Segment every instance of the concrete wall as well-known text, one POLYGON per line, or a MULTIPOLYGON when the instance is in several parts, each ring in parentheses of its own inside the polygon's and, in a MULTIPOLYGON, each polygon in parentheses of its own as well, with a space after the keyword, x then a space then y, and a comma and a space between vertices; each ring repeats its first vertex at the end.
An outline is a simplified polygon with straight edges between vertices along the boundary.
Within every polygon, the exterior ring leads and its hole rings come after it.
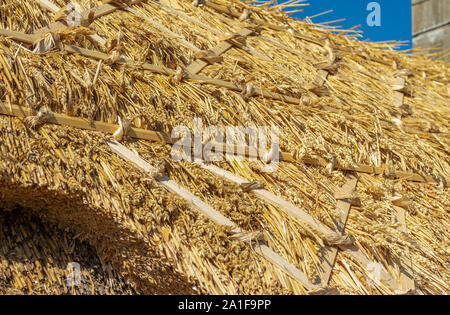
POLYGON ((436 47, 440 49, 450 49, 450 0, 412 0, 413 10, 413 43, 414 47, 421 47, 425 48, 432 47, 436 47))

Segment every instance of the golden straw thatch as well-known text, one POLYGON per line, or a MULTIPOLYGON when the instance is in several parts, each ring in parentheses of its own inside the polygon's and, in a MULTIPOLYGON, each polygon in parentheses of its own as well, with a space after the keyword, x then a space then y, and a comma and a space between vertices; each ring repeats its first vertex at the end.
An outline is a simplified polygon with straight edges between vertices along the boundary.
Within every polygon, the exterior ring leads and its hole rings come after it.
POLYGON ((48 224, 44 224, 25 210, 0 211, 0 250, 3 256, 0 266, 1 277, 0 282, 0 292, 4 294, 63 294, 67 293, 74 294, 131 294, 135 293, 123 278, 119 276, 109 263, 102 263, 96 254, 95 249, 76 239, 75 235, 63 231, 48 224), (68 264, 76 262, 83 267, 80 278, 81 282, 79 286, 67 287, 67 281, 69 274, 68 264))
MULTIPOLYGON (((103 266, 112 266, 110 279, 125 279, 132 287, 106 288, 107 293, 212 294, 308 294, 335 292, 354 294, 391 294, 398 293, 437 294, 450 293, 449 252, 450 105, 449 64, 394 50, 396 43, 363 43, 354 39, 354 29, 333 34, 327 28, 295 20, 279 10, 286 6, 223 0, 137 0, 131 1, 1 0, 0 9, 0 208, 34 215, 46 225, 56 225, 95 247, 103 266), (176 126, 185 125, 193 131, 195 118, 200 118, 204 126, 279 126, 281 161, 276 172, 261 172, 262 161, 238 160, 205 164, 174 161, 171 156, 172 140, 169 136, 176 126), (117 149, 128 154, 128 160, 142 159, 140 165, 127 161, 114 151, 111 138, 114 132, 117 149), (82 11, 73 27, 66 25, 75 4, 82 11), (174 183, 196 196, 202 203, 179 193, 174 183), (324 258, 332 260, 327 267, 324 258)), ((29 278, 13 265, 16 261, 4 243, 0 241, 0 293, 63 293, 64 285, 56 291, 41 278, 29 278)), ((14 233, 1 219, 1 237, 14 233)), ((39 256, 30 254, 27 259, 36 266, 39 256)), ((61 269, 68 258, 56 263, 61 269)), ((62 272, 48 277, 66 277, 62 272)), ((301 6, 301 1, 292 1, 291 5, 301 6)))

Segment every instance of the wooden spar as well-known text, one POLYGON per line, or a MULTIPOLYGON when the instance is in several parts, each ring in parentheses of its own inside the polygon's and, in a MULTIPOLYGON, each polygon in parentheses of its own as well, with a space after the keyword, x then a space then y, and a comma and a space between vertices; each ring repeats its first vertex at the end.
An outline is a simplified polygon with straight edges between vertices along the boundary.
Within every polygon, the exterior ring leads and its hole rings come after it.
MULTIPOLYGON (((223 32, 192 17, 188 15, 184 12, 174 8, 168 5, 156 1, 152 1, 151 3, 159 6, 165 10, 169 13, 181 18, 209 31, 215 34, 222 35, 223 32)), ((264 59, 270 60, 270 58, 265 55, 260 53, 256 51, 250 47, 244 46, 239 47, 251 54, 264 59)), ((280 43, 275 40, 271 40, 274 42, 280 43)), ((242 31, 241 29, 238 33, 242 31)), ((195 72, 190 72, 193 73, 195 72)))
MULTIPOLYGON (((257 189, 251 191, 261 199, 271 204, 299 222, 301 225, 305 225, 312 231, 318 234, 318 236, 329 242, 333 241, 336 242, 343 237, 299 208, 283 199, 264 189, 257 189)), ((232 173, 210 164, 201 163, 200 166, 218 176, 239 185, 247 182, 248 181, 232 173)))
MULTIPOLYGON (((323 285, 327 285, 330 279, 332 272, 336 259, 338 251, 338 247, 324 247, 323 250, 323 256, 320 264, 318 270, 319 276, 323 285)), ((336 227, 339 233, 343 234, 345 230, 345 226, 347 221, 351 206, 351 200, 347 199, 341 199, 343 200, 338 200, 336 205, 337 211, 341 216, 335 220, 336 227)), ((358 182, 357 178, 353 176, 349 176, 347 181, 341 189, 345 193, 354 191, 358 182)))
MULTIPOLYGON (((112 13, 120 9, 121 8, 112 4, 103 4, 101 5, 85 11, 80 14, 84 17, 87 17, 92 10, 96 10, 93 17, 93 21, 99 18, 112 13)), ((38 37, 42 34, 48 32, 55 32, 60 31, 67 27, 67 25, 59 21, 57 21, 36 31, 34 35, 38 37)), ((130 5, 135 5, 147 0, 134 0, 130 5)))
MULTIPOLYGON (((211 78, 194 74, 187 73, 184 79, 187 80, 191 80, 226 88, 230 90, 241 91, 243 87, 231 82, 211 78)), ((166 75, 174 75, 175 71, 165 67, 146 63, 142 64, 138 64, 128 58, 122 57, 118 63, 139 67, 145 70, 166 75)), ((106 54, 96 51, 69 45, 62 45, 60 49, 73 53, 77 53, 87 57, 99 60, 106 60, 109 56, 106 54)), ((255 87, 255 95, 282 101, 293 104, 300 104, 300 99, 267 91, 255 87)))
MULTIPOLYGON (((209 65, 209 63, 201 59, 197 59, 186 68, 186 72, 193 74, 197 74, 207 66, 209 65)), ((223 54, 234 46, 233 44, 227 41, 223 41, 220 43, 215 47, 209 50, 211 51, 213 55, 218 56, 219 56, 223 54)), ((237 34, 241 36, 248 36, 253 33, 253 31, 245 28, 240 30, 239 30, 237 34)))
MULTIPOLYGON (((290 32, 296 38, 301 40, 311 42, 321 47, 325 46, 320 41, 311 37, 301 34, 296 31, 292 32, 289 28, 285 26, 275 25, 263 20, 256 19, 250 18, 251 21, 257 25, 269 28, 275 31, 286 32, 290 32)), ((235 11, 230 7, 226 7, 215 3, 209 0, 205 0, 205 6, 209 7, 219 12, 238 18, 241 16, 241 13, 235 11)), ((375 57, 371 56, 370 60, 378 63, 390 66, 390 64, 385 61, 375 57)), ((352 50, 352 48, 346 47, 337 47, 337 49, 353 53, 357 53, 358 55, 363 56, 359 53, 352 50)), ((267 40, 267 37, 262 39, 267 40)), ((279 47, 286 49, 286 47, 279 47)))
MULTIPOLYGON (((178 38, 181 42, 184 45, 190 49, 195 51, 199 51, 199 49, 179 35, 172 32, 149 17, 142 13, 131 8, 126 8, 127 11, 142 18, 153 25, 157 28, 173 37, 178 38)), ((193 18, 182 12, 164 4, 153 1, 154 4, 158 5, 170 13, 188 20, 200 26, 216 33, 220 33, 221 32, 193 18)), ((94 16, 94 20, 102 16, 112 13, 120 8, 111 8, 115 5, 105 4, 96 8, 88 10, 82 13, 82 16, 86 16, 91 10, 96 10, 94 16)), ((54 13, 58 12, 61 9, 47 0, 37 0, 40 5, 54 13)), ((89 36, 93 41, 100 45, 104 46, 106 42, 105 40, 96 34, 90 35, 89 36)), ((67 27, 64 23, 61 25, 56 22, 48 27, 47 31, 61 30, 62 28, 67 27)), ((42 28, 35 33, 35 35, 40 33, 46 29, 42 28)), ((146 0, 141 0, 139 1, 135 1, 131 4, 137 4, 146 0)), ((245 29, 239 32, 246 33, 245 29)), ((198 73, 198 71, 190 73, 198 73)))
MULTIPOLYGON (((243 87, 230 82, 211 78, 194 74, 187 73, 184 78, 186 80, 191 80, 226 88, 235 91, 242 91, 243 87)), ((125 64, 136 67, 156 73, 167 75, 174 75, 175 71, 171 69, 161 66, 145 63, 137 63, 121 55, 121 59, 117 63, 125 64)), ((60 45, 60 49, 73 53, 77 53, 89 58, 100 60, 104 60, 110 56, 98 51, 91 50, 69 45, 60 45)), ((255 87, 254 94, 263 97, 283 101, 283 102, 296 105, 301 103, 301 100, 290 96, 269 92, 255 87)), ((385 167, 375 168, 369 165, 359 165, 355 168, 340 165, 336 169, 349 170, 353 170, 359 172, 378 174, 383 174, 385 167)), ((15 39, 27 43, 32 43, 35 39, 23 33, 0 29, 0 35, 4 34, 4 36, 10 35, 15 39)), ((429 176, 418 176, 411 173, 399 172, 397 175, 401 178, 409 177, 408 180, 420 182, 436 182, 436 180, 429 176)), ((345 115, 335 108, 325 105, 320 107, 324 112, 339 113, 345 115)), ((424 133, 414 129, 404 127, 404 132, 425 134, 424 133)), ((393 124, 386 121, 382 121, 382 126, 389 126, 393 124)), ((288 156, 284 156, 286 161, 290 161, 288 156)), ((324 80, 320 78, 320 70, 317 79, 324 80)), ((324 76, 329 74, 324 71, 324 76)), ((311 163, 317 166, 317 162, 311 163)), ((306 161, 303 161, 307 164, 311 164, 306 161)))
MULTIPOLYGON (((237 184, 242 184, 248 181, 232 173, 212 165, 207 165, 201 162, 200 166, 205 169, 210 171, 214 174, 227 180, 237 184)), ((372 261, 363 253, 359 247, 354 244, 350 246, 340 247, 343 251, 350 255, 363 264, 366 269, 368 269, 372 266, 376 265, 376 263, 372 261)), ((251 191, 260 198, 278 207, 289 204, 289 203, 267 191, 263 189, 257 189, 251 191), (273 204, 272 200, 278 201, 273 204)), ((392 277, 387 272, 383 267, 381 270, 383 279, 395 290, 398 290, 398 286, 392 277)), ((286 213, 291 216, 298 219, 297 213, 302 213, 302 219, 309 215, 297 208, 293 216, 291 212, 286 213)), ((354 177, 346 186, 356 185, 357 181, 354 177)), ((321 286, 327 286, 327 282, 321 282, 321 286)), ((293 210, 296 206, 291 205, 293 210)), ((332 266, 329 271, 331 273, 332 266)), ((322 225, 320 221, 317 222, 322 225)), ((325 271, 321 273, 324 274, 325 271)))
MULTIPOLYGON (((141 68, 152 72, 161 74, 166 75, 172 75, 176 72, 171 69, 161 66, 146 63, 142 64, 137 64, 136 62, 125 57, 121 57, 118 63, 141 68)), ((61 50, 67 51, 67 52, 79 54, 84 56, 90 58, 97 60, 104 60, 108 59, 109 55, 98 51, 92 50, 70 45, 61 45, 61 50)))
MULTIPOLYGON (((416 289, 414 277, 414 272, 410 255, 409 249, 407 248, 404 253, 400 258, 400 267, 399 265, 400 273, 400 289, 404 292, 402 293, 407 293, 414 292, 416 289)), ((394 210, 396 219, 400 225, 398 228, 398 230, 404 233, 408 232, 407 228, 406 219, 406 210, 400 207, 393 205, 394 210)))
MULTIPOLYGON (((188 73, 184 79, 198 81, 206 84, 210 84, 236 91, 241 91, 242 87, 230 82, 210 78, 188 73)), ((337 164, 336 169, 379 175, 383 174, 387 166, 383 165, 376 167, 371 165, 357 164, 353 166, 337 164)), ((164 67, 146 63, 138 65, 133 61, 123 57, 118 62, 124 64, 134 66, 138 66, 145 70, 165 75, 172 75, 176 72, 171 69, 164 67)), ((61 45, 60 49, 73 53, 77 53, 87 57, 99 60, 106 60, 109 56, 103 53, 74 46, 66 45, 61 45)), ((401 171, 396 171, 394 176, 398 179, 403 179, 416 182, 440 183, 434 177, 426 175, 421 175, 416 173, 401 171)), ((255 89, 255 94, 261 96, 278 100, 293 104, 299 104, 301 100, 295 98, 275 93, 269 92, 259 89, 255 89)), ((18 32, 0 29, 0 35, 9 36, 14 39, 30 44, 35 40, 32 36, 18 32)), ((327 162, 322 159, 314 159, 306 158, 301 161, 306 164, 318 166, 326 166, 327 162)), ((291 154, 284 152, 280 152, 280 159, 283 161, 292 162, 296 161, 291 154)), ((249 152, 248 147, 244 151, 249 152)))
POLYGON ((30 35, 12 30, 0 29, 0 36, 3 36, 8 37, 14 40, 15 40, 28 44, 32 44, 35 42, 36 38, 32 35, 30 35))
MULTIPOLYGON (((170 13, 181 17, 213 32, 218 33, 218 30, 213 29, 207 25, 189 16, 183 12, 175 9, 167 5, 154 1, 153 3, 160 6, 165 9, 170 13)), ((96 11, 94 16, 94 20, 96 19, 114 12, 120 8, 110 4, 105 4, 95 8, 96 11)), ((312 63, 313 63, 313 60, 304 54, 288 47, 284 45, 277 40, 261 36, 260 38, 300 56, 304 59, 312 63)), ((53 32, 67 27, 64 23, 56 22, 51 25, 43 28, 35 32, 35 35, 41 34, 47 31, 51 31, 53 32)), ((54 13, 59 11, 59 8, 55 5, 51 4, 48 0, 37 0, 44 8, 48 9, 54 13)), ((106 42, 105 40, 96 34, 90 35, 89 36, 93 41, 102 46, 104 46, 106 42)), ((286 28, 272 25, 264 21, 257 21, 260 24, 276 30, 283 31, 287 30, 286 28)), ((322 47, 322 44, 314 39, 304 38, 297 34, 296 37, 313 42, 322 47)), ((131 5, 138 4, 147 0, 134 0, 131 5)), ((187 71, 194 74, 200 72, 201 70, 198 71, 194 68, 195 71, 187 71)), ((89 10, 82 13, 82 16, 85 16, 91 11, 89 10)), ((131 13, 143 15, 132 9, 131 13)), ((39 36, 35 36, 36 41, 39 36)), ((237 12, 236 17, 240 16, 237 12)), ((194 67, 194 63, 191 65, 194 67)), ((266 58, 268 57, 261 55, 266 58)))
MULTIPOLYGON (((58 6, 47 0, 36 0, 39 4, 50 11, 55 14, 61 10, 58 6)), ((106 44, 106 40, 105 40, 96 34, 93 34, 88 36, 91 40, 100 45, 103 46, 106 44)))
MULTIPOLYGON (((98 131, 109 134, 113 133, 118 129, 118 125, 111 124, 98 121, 90 121, 86 119, 75 117, 71 117, 66 115, 54 113, 53 117, 49 118, 48 123, 88 130, 98 131)), ((169 136, 163 133, 136 128, 131 128, 130 137, 165 143, 172 143, 173 141, 169 136)), ((25 117, 37 115, 37 112, 29 108, 15 105, 9 105, 0 103, 0 114, 19 117, 25 117)))
MULTIPOLYGON (((166 189, 173 193, 178 195, 187 201, 193 207, 201 212, 216 224, 232 227, 234 233, 243 233, 242 229, 238 228, 227 218, 204 203, 197 197, 189 192, 166 176, 164 176, 157 179, 166 189)), ((107 142, 108 146, 123 159, 127 161, 132 162, 148 173, 154 173, 155 168, 140 157, 135 153, 128 149, 117 141, 111 141, 113 140, 107 142)))
MULTIPOLYGON (((154 1, 152 3, 161 7, 171 14, 175 15, 193 23, 216 34, 223 34, 220 30, 214 28, 192 17, 181 11, 162 3, 154 1)), ((261 39, 265 41, 269 42, 294 54, 298 55, 304 59, 309 61, 311 63, 315 63, 311 58, 304 54, 281 43, 277 40, 272 38, 265 37, 260 35, 256 35, 261 39)), ((251 50, 249 47, 241 47, 245 50, 254 55, 259 56, 266 59, 271 59, 264 55, 251 50)), ((193 72, 191 69, 187 69, 188 72, 193 73, 200 73, 194 67, 193 72)), ((308 39, 314 42, 322 47, 322 44, 312 39, 308 39)), ((238 32, 239 33, 245 30, 243 29, 238 32)), ((242 34, 246 37, 247 35, 242 34)), ((219 53, 215 55, 220 55, 219 53)), ((193 62, 192 66, 195 64, 193 62)))
MULTIPOLYGON (((34 32, 34 35, 38 37, 43 34, 49 32, 57 32, 67 28, 66 24, 60 21, 57 21, 49 25, 39 29, 34 32)), ((105 4, 95 8, 94 20, 100 17, 111 13, 119 9, 118 8, 118 7, 109 4, 105 4)), ((91 10, 88 10, 80 14, 83 16, 87 15, 90 11, 91 10)))
MULTIPOLYGON (((118 125, 106 123, 98 121, 89 121, 85 119, 55 113, 53 118, 48 121, 49 123, 89 130, 100 131, 106 133, 114 133, 119 126, 118 125)), ((137 128, 132 128, 130 132, 129 136, 133 138, 153 141, 163 143, 173 144, 177 141, 165 133, 137 128)), ((0 114, 11 116, 22 117, 32 116, 37 114, 37 112, 19 105, 0 103, 0 114)), ((358 164, 354 166, 346 166, 338 164, 335 169, 351 171, 376 175, 382 175, 387 166, 383 165, 379 167, 375 167, 370 165, 358 164)), ((417 182, 439 184, 439 182, 431 176, 401 171, 395 171, 396 178, 417 182)), ((320 166, 324 167, 328 164, 322 159, 303 158, 303 160, 296 160, 290 153, 284 152, 280 152, 280 161, 296 163, 296 162, 316 166, 320 166)), ((252 150, 247 146, 240 146, 235 145, 231 147, 224 144, 218 144, 218 148, 225 152, 245 152, 245 156, 258 158, 252 154, 252 150)), ((446 179, 448 183, 450 180, 446 179)))
MULTIPOLYGON (((170 192, 175 194, 186 200, 191 207, 203 214, 216 224, 231 227, 234 234, 246 232, 244 230, 238 227, 230 220, 204 202, 199 198, 166 176, 164 176, 157 179, 158 182, 170 192)), ((264 257, 270 262, 278 267, 291 277, 301 283, 306 288, 309 290, 319 290, 320 287, 311 283, 303 272, 302 272, 292 264, 288 262, 262 242, 260 242, 254 247, 255 251, 264 257)), ((117 154, 124 160, 132 162, 147 173, 153 173, 154 167, 141 158, 136 154, 119 143, 115 141, 108 141, 107 143, 113 152, 117 154)))
MULTIPOLYGON (((209 7, 221 13, 226 14, 232 16, 236 18, 240 18, 241 13, 235 11, 230 7, 226 7, 215 3, 210 1, 205 1, 205 6, 209 7)), ((301 56, 305 60, 309 61, 311 63, 315 63, 312 59, 304 54, 281 43, 276 39, 260 36, 261 39, 271 43, 294 54, 301 56)), ((269 28, 273 30, 278 31, 286 32, 289 30, 287 27, 283 26, 274 25, 265 21, 257 19, 250 18, 251 22, 257 25, 269 28)), ((316 40, 300 34, 294 31, 294 37, 311 42, 321 47, 324 45, 316 40)))
POLYGON ((303 286, 309 290, 314 290, 319 291, 320 287, 311 283, 303 272, 302 272, 294 265, 290 263, 285 259, 279 255, 266 245, 261 242, 257 242, 259 243, 254 247, 254 250, 270 262, 276 266, 277 266, 288 275, 292 278, 300 282, 303 286))
MULTIPOLYGON (((324 44, 318 40, 314 38, 304 35, 292 30, 285 26, 275 25, 263 20, 257 19, 250 17, 250 21, 255 24, 261 26, 266 27, 275 31, 288 32, 292 34, 295 38, 312 43, 323 48, 324 44)), ((236 18, 240 18, 241 13, 234 11, 231 7, 227 7, 220 5, 208 0, 205 1, 205 6, 209 7, 221 13, 226 14, 232 16, 236 18)), ((260 36, 260 38, 290 52, 302 56, 306 60, 312 63, 314 63, 312 59, 302 53, 295 50, 281 43, 274 39, 260 36)), ((342 50, 346 50, 346 48, 338 48, 342 50)))
POLYGON ((210 1, 205 0, 204 3, 205 6, 212 8, 217 11, 222 13, 230 15, 234 17, 238 18, 242 15, 241 14, 235 11, 230 7, 222 6, 210 1))
MULTIPOLYGON (((404 103, 404 97, 405 97, 404 93, 400 91, 394 90, 394 107, 401 107, 404 103)), ((406 81, 404 78, 400 77, 395 79, 395 86, 400 87, 404 87, 406 83, 406 81)))

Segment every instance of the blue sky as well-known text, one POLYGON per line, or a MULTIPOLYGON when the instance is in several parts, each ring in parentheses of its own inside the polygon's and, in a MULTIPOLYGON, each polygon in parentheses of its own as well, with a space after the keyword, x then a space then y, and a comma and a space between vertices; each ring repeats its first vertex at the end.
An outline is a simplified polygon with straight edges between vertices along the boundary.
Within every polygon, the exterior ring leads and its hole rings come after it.
MULTIPOLYGON (((305 0, 310 6, 302 8, 306 11, 293 14, 294 17, 304 18, 310 16, 333 9, 335 11, 312 19, 313 23, 318 23, 346 18, 346 21, 334 23, 330 25, 340 25, 347 29, 359 24, 363 25, 359 28, 364 31, 362 39, 369 39, 373 41, 400 40, 407 40, 411 42, 406 46, 402 46, 401 50, 411 48, 412 32, 411 0, 305 0), (367 20, 368 15, 376 9, 368 11, 367 6, 373 2, 378 3, 380 11, 380 26, 369 26, 367 20)), ((279 3, 287 2, 284 0, 278 0, 279 3)), ((376 18, 373 16, 372 22, 376 18)), ((292 8, 287 9, 292 11, 292 8)))

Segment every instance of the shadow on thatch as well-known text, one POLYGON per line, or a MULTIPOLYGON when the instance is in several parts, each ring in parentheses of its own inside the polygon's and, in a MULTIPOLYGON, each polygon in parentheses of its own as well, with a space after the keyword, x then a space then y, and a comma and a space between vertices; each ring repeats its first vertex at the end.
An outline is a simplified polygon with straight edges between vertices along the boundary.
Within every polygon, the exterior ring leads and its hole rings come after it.
POLYGON ((74 197, 70 198, 44 188, 9 186, 3 189, 0 198, 1 212, 0 221, 2 225, 0 230, 3 242, 0 246, 0 266, 4 267, 6 277, 1 277, 0 292, 13 294, 22 293, 70 294, 74 293, 89 294, 94 290, 96 294, 106 294, 108 289, 120 294, 140 293, 151 294, 193 294, 191 283, 160 258, 151 246, 140 238, 134 236, 132 232, 106 215, 102 214, 74 197), (76 262, 81 265, 83 274, 82 286, 74 291, 65 287, 68 272, 66 269, 69 262, 76 262), (90 267, 97 264, 107 269, 95 274, 99 277, 96 282, 92 280, 92 276, 85 274, 90 267), (42 273, 42 265, 45 271, 42 281, 31 281, 33 273, 42 273), (102 279, 107 280, 114 288, 101 284, 102 279), (32 232, 40 225, 44 233, 32 232), (100 288, 91 287, 100 281, 100 288), (120 279, 125 279, 127 283, 120 283, 120 279), (32 228, 27 231, 27 224, 32 228), (55 285, 49 288, 48 283, 55 285), (57 224, 56 228, 50 227, 57 224), (88 241, 89 245, 83 241, 88 241))
POLYGON ((98 256, 96 250, 85 242, 78 240, 75 235, 43 222, 28 211, 19 208, 12 211, 0 210, 0 263, 0 294, 132 294, 136 292, 127 281, 114 270, 109 263, 103 263, 98 256), (79 282, 70 282, 68 265, 77 263, 80 267, 79 282))

